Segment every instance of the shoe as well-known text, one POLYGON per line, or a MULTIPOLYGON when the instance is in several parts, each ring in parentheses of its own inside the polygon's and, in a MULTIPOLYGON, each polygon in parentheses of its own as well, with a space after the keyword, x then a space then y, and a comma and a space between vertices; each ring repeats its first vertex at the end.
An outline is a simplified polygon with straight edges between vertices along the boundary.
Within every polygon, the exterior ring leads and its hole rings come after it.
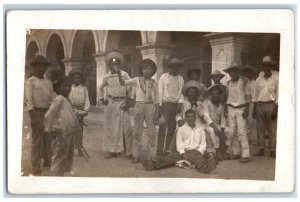
POLYGON ((258 152, 253 155, 254 156, 264 156, 264 150, 262 149, 261 148, 258 152))
POLYGON ((108 152, 105 156, 104 158, 109 159, 109 158, 113 158, 117 156, 117 154, 115 153, 108 152))
POLYGON ((142 164, 143 168, 147 171, 151 171, 156 169, 155 168, 154 164, 152 160, 144 160, 143 162, 142 160, 142 164))
POLYGON ((270 157, 272 158, 276 158, 276 152, 274 151, 270 151, 270 157))
POLYGON ((250 159, 247 157, 243 157, 238 161, 241 163, 246 163, 250 162, 250 159))
POLYGON ((133 157, 132 161, 131 159, 132 164, 136 164, 139 163, 139 159, 135 157, 133 157))
POLYGON ((207 169, 208 174, 209 173, 216 169, 217 162, 214 158, 210 158, 209 160, 208 158, 207 169))

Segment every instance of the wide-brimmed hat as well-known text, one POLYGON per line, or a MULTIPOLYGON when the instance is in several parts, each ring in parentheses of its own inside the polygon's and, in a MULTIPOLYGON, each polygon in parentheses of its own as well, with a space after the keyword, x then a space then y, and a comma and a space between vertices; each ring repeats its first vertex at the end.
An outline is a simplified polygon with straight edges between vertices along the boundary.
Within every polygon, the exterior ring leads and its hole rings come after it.
POLYGON ((186 82, 183 87, 182 91, 185 96, 188 89, 194 87, 192 88, 196 88, 199 92, 199 94, 201 90, 201 86, 199 82, 193 80, 186 82))
POLYGON ((123 67, 125 63, 123 55, 120 52, 116 51, 111 51, 113 52, 109 52, 106 56, 105 59, 107 66, 110 66, 111 62, 115 60, 116 61, 118 61, 121 67, 123 67))
POLYGON ((40 55, 37 55, 34 59, 30 64, 31 66, 35 66, 37 64, 44 64, 45 66, 49 66, 52 64, 48 62, 47 61, 44 56, 40 55))
POLYGON ((220 93, 224 93, 226 89, 226 86, 225 86, 221 84, 215 84, 211 86, 206 90, 206 94, 208 95, 211 94, 212 90, 217 89, 218 89, 222 92, 220 93))
POLYGON ((145 64, 149 65, 152 69, 152 72, 151 77, 155 74, 157 70, 157 66, 156 66, 155 62, 150 59, 145 59, 141 61, 139 65, 139 71, 142 75, 142 69, 145 64))
POLYGON ((185 62, 184 61, 183 59, 176 58, 172 58, 168 61, 167 62, 167 67, 179 66, 183 66, 185 62))
POLYGON ((211 79, 214 78, 218 78, 222 79, 225 75, 226 74, 222 74, 219 70, 216 70, 212 72, 213 73, 208 76, 210 80, 211 79))
POLYGON ((262 64, 265 65, 275 66, 276 65, 276 61, 272 58, 274 57, 269 56, 265 56, 263 59, 262 64))
POLYGON ((223 70, 224 72, 228 73, 233 70, 239 70, 240 69, 239 65, 235 64, 237 63, 232 63, 229 65, 230 66, 223 70))
POLYGON ((83 83, 85 79, 85 76, 83 72, 81 70, 77 69, 72 69, 68 74, 69 79, 72 81, 75 74, 78 74, 82 77, 83 83))

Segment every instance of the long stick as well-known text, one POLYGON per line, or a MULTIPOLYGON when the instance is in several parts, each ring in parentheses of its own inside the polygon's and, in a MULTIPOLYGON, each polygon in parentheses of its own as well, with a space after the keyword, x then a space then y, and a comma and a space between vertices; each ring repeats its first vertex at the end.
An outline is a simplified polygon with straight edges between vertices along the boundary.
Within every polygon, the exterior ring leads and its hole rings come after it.
POLYGON ((83 144, 82 146, 78 139, 78 138, 74 133, 73 137, 74 136, 75 143, 80 150, 82 151, 83 155, 86 160, 87 162, 90 157, 89 156, 89 155, 83 146, 83 144))

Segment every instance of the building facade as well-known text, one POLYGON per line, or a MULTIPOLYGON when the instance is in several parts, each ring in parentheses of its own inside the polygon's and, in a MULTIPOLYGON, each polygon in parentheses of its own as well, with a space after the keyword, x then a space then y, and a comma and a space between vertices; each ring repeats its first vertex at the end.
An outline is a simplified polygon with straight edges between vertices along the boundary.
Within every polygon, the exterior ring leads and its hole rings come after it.
MULTIPOLYGON (((81 69, 84 73, 86 77, 86 85, 88 89, 91 103, 93 105, 97 105, 98 89, 102 81, 103 76, 109 71, 105 63, 105 54, 110 51, 117 49, 124 55, 125 61, 125 65, 124 70, 128 72, 131 77, 139 76, 138 69, 138 65, 141 60, 148 58, 153 60, 157 65, 158 69, 157 73, 154 77, 158 80, 162 73, 166 72, 165 62, 171 57, 178 57, 186 60, 185 66, 180 70, 180 74, 187 80, 187 71, 192 68, 200 69, 202 72, 201 81, 207 86, 211 85, 207 77, 212 71, 224 69, 233 62, 242 65, 248 64, 260 68, 260 63, 264 55, 272 55, 279 58, 280 35, 275 33, 222 33, 200 32, 154 31, 124 31, 108 30, 104 31, 94 30, 28 30, 27 34, 26 55, 26 71, 25 80, 31 75, 31 68, 29 64, 37 54, 44 55, 51 65, 46 75, 49 79, 50 71, 60 69, 67 75, 71 69, 81 69)), ((229 78, 225 77, 224 81, 229 78)))

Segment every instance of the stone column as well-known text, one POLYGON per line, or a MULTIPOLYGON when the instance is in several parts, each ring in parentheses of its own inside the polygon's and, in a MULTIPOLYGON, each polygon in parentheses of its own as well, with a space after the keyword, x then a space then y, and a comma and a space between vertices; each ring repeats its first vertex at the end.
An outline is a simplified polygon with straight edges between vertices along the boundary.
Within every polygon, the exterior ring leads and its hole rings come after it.
POLYGON ((147 45, 137 46, 137 47, 141 52, 143 59, 150 59, 154 61, 156 63, 157 67, 157 73, 152 77, 157 80, 158 80, 162 74, 166 71, 164 65, 164 61, 169 58, 170 58, 172 54, 172 50, 175 46, 171 44, 145 44, 147 45))
POLYGON ((65 74, 68 75, 68 74, 72 69, 76 69, 83 70, 83 62, 81 60, 71 59, 63 59, 62 62, 64 63, 65 69, 65 74))
MULTIPOLYGON (((216 70, 220 70, 221 71, 229 66, 233 62, 239 65, 242 65, 245 61, 243 60, 245 60, 244 56, 246 56, 248 52, 249 46, 249 38, 247 34, 237 33, 214 33, 205 35, 209 40, 211 45, 212 51, 212 71, 216 70)), ((221 82, 224 83, 229 79, 229 75, 226 74, 226 75, 222 80, 221 82)))
POLYGON ((95 59, 97 65, 96 69, 96 73, 97 93, 97 106, 99 103, 98 104, 99 97, 99 88, 103 80, 104 75, 107 73, 107 68, 105 60, 105 54, 103 53, 97 53, 93 55, 95 59))

